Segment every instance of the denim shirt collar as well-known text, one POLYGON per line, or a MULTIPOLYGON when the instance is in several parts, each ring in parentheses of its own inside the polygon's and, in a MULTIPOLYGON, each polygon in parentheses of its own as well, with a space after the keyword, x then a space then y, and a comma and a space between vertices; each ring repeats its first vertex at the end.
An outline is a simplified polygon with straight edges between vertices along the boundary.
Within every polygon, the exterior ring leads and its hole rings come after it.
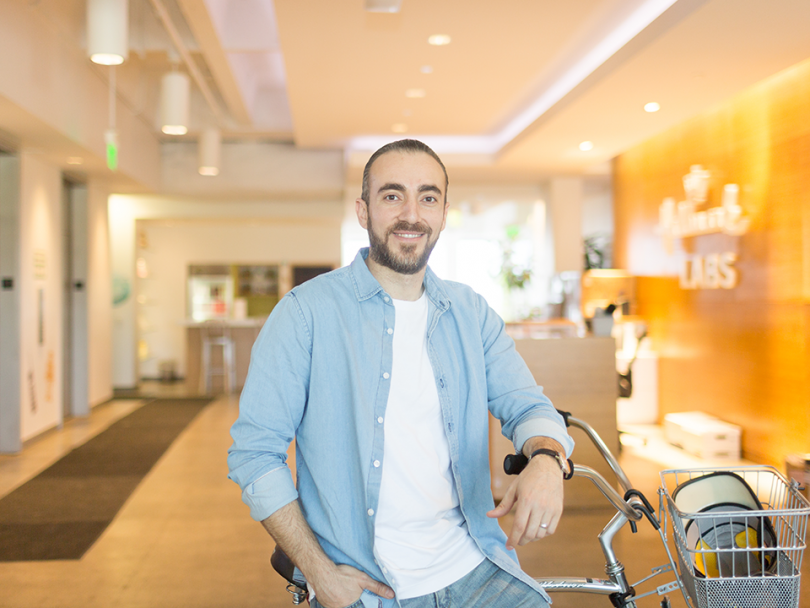
MULTIPOLYGON (((350 267, 356 296, 359 301, 367 300, 379 293, 384 293, 384 290, 367 266, 366 261, 370 249, 366 247, 359 250, 350 267)), ((428 266, 425 275, 424 284, 428 297, 435 307, 441 311, 447 311, 452 303, 442 282, 428 266)))

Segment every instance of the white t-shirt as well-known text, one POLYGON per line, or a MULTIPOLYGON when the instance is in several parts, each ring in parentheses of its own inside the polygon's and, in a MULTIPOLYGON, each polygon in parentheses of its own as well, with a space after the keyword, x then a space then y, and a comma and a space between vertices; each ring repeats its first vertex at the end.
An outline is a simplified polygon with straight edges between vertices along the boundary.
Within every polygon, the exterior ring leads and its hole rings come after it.
POLYGON ((384 459, 375 534, 375 555, 390 580, 399 599, 407 599, 435 592, 461 579, 485 559, 470 535, 461 511, 452 473, 449 450, 434 376, 427 350, 428 299, 424 293, 416 302, 394 300, 396 312, 391 383, 384 424, 384 459))

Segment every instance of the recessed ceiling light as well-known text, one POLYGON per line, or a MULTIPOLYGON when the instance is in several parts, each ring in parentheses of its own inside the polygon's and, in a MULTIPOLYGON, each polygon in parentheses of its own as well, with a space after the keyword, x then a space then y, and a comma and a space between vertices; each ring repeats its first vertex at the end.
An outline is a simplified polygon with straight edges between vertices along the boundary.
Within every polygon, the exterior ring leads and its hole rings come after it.
POLYGON ((79 157, 67 157, 66 161, 68 165, 79 165, 83 164, 83 158, 79 157))
POLYGON ((425 65, 420 68, 420 72, 424 74, 429 74, 433 73, 433 67, 429 65, 425 65))
POLYGON ((409 98, 424 98, 426 94, 425 89, 409 89, 405 91, 405 96, 409 98))
POLYGON ((645 103, 644 110, 649 113, 653 113, 656 112, 660 110, 660 104, 656 102, 650 102, 646 104, 645 103))
POLYGON ((395 133, 403 133, 407 132, 407 125, 403 123, 397 123, 392 125, 391 130, 395 133))
POLYGON ((392 13, 396 13, 400 11, 401 0, 365 0, 365 10, 369 12, 392 13))
POLYGON ((198 173, 203 176, 218 176, 220 170, 216 167, 206 166, 202 166, 198 168, 198 173))
POLYGON ((450 44, 451 40, 451 36, 444 34, 438 34, 432 35, 428 38, 428 43, 435 46, 441 46, 450 44))
POLYGON ((589 141, 584 141, 579 144, 579 149, 582 151, 588 151, 593 150, 594 146, 593 142, 589 141))

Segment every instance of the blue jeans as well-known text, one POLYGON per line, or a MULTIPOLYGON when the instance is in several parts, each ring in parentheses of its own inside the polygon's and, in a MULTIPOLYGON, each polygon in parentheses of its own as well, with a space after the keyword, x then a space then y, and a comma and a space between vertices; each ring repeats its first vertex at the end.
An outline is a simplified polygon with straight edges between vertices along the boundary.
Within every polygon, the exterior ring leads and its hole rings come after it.
POLYGON ((549 604, 543 599, 539 593, 518 579, 498 567, 486 558, 481 564, 463 578, 438 592, 401 601, 402 608, 548 608, 549 604))
MULTIPOLYGON (((486 558, 481 564, 460 580, 437 592, 400 601, 403 608, 549 608, 549 604, 535 590, 498 567, 486 558)), ((364 608, 371 605, 378 606, 380 600, 368 592, 364 592, 364 598, 345 608, 364 608)), ((313 599, 311 608, 322 608, 317 600, 313 599)))

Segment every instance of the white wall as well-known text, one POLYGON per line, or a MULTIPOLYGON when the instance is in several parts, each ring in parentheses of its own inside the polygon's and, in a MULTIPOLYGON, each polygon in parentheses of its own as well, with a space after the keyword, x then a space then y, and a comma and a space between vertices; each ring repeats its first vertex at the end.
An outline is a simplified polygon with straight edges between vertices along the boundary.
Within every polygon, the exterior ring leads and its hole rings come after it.
POLYGON ((609 176, 584 178, 583 183, 582 216, 582 235, 586 237, 598 234, 612 236, 614 231, 612 182, 609 176))
POLYGON ((112 308, 111 261, 108 222, 108 210, 107 203, 109 194, 105 182, 92 178, 88 183, 87 194, 87 228, 88 278, 87 285, 88 345, 88 397, 90 407, 100 404, 112 397, 112 308))
POLYGON ((113 303, 112 316, 113 323, 112 332, 112 376, 113 386, 119 388, 134 388, 138 382, 138 370, 136 353, 137 345, 137 335, 135 327, 134 276, 135 258, 135 221, 140 211, 137 204, 131 198, 112 195, 108 200, 109 235, 111 257, 110 262, 112 278, 112 299, 113 303))
POLYGON ((62 178, 60 169, 42 161, 36 154, 23 151, 21 157, 20 198, 21 202, 20 233, 20 252, 21 270, 20 283, 21 311, 20 318, 21 340, 20 356, 21 366, 21 437, 23 441, 62 422, 63 353, 62 348, 62 311, 64 294, 62 257, 63 251, 62 224, 62 178))
POLYGON ((584 252, 582 235, 583 225, 582 217, 583 193, 583 179, 579 177, 558 177, 550 180, 549 190, 550 214, 553 227, 554 243, 555 269, 558 273, 570 271, 579 272, 583 270, 583 258, 584 252))

